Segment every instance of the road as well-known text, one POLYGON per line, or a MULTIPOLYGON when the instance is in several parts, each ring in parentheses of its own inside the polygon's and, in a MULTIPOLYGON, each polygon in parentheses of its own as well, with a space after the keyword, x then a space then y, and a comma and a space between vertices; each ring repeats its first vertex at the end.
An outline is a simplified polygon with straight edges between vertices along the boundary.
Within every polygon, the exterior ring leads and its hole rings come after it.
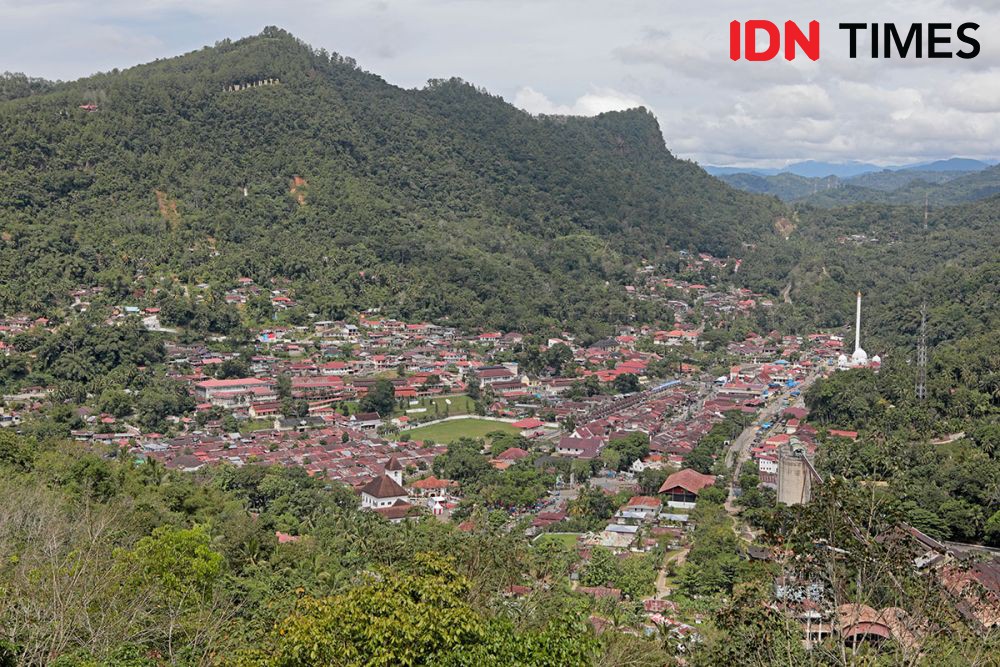
MULTIPOLYGON (((736 497, 735 490, 740 470, 745 462, 750 458, 750 453, 757 431, 757 427, 752 425, 742 431, 731 443, 726 453, 726 467, 732 472, 727 499, 725 505, 727 512, 734 516, 737 512, 734 501, 736 497)), ((757 423, 774 422, 778 414, 786 408, 783 399, 786 395, 787 389, 779 393, 773 394, 770 402, 758 414, 755 420, 757 423)), ((820 371, 816 370, 806 377, 796 388, 802 393, 791 406, 801 407, 805 404, 803 398, 806 390, 819 377, 820 371)))
POLYGON ((667 584, 667 573, 672 562, 678 567, 684 563, 690 550, 690 545, 678 551, 668 554, 665 558, 659 569, 655 584, 655 597, 661 599, 665 598, 671 593, 671 589, 667 584))

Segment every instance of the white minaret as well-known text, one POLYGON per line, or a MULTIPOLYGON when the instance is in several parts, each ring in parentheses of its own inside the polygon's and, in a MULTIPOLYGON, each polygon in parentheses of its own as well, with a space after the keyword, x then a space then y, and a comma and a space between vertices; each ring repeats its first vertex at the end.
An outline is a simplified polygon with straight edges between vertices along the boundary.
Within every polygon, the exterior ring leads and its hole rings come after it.
POLYGON ((851 366, 862 366, 867 365, 868 361, 867 353, 861 348, 860 341, 861 315, 861 293, 859 290, 857 293, 856 317, 855 334, 855 349, 852 355, 851 362, 851 366))
POLYGON ((861 315, 861 293, 859 290, 857 293, 856 309, 855 346, 855 352, 860 349, 860 337, 861 315))

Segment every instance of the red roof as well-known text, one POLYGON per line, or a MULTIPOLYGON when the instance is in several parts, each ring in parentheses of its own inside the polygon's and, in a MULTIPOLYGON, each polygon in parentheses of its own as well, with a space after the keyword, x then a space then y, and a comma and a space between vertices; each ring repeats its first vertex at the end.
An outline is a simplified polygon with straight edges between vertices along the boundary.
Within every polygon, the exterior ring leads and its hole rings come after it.
POLYGON ((659 492, 664 493, 675 488, 681 488, 696 495, 703 488, 714 485, 716 481, 716 477, 712 475, 708 475, 700 473, 692 469, 684 469, 670 475, 660 487, 659 492))
POLYGON ((496 458, 502 460, 519 460, 524 458, 530 456, 530 453, 518 447, 511 447, 498 455, 496 458))
POLYGON ((394 504, 388 507, 375 508, 375 511, 387 519, 391 520, 404 518, 410 514, 416 507, 402 500, 397 500, 394 504))
POLYGON ((438 479, 432 475, 427 478, 415 481, 410 486, 417 489, 424 490, 431 490, 451 488, 457 486, 457 483, 451 480, 443 479, 438 479))
POLYGON ((235 378, 221 380, 215 379, 207 380, 197 383, 196 387, 205 388, 215 388, 238 387, 256 385, 269 385, 272 383, 268 380, 257 378, 235 378))
POLYGON ((538 428, 544 424, 541 420, 531 417, 512 423, 513 428, 526 429, 538 428))
POLYGON ((661 501, 657 498, 649 496, 634 496, 626 503, 626 507, 640 507, 657 508, 661 506, 661 501))

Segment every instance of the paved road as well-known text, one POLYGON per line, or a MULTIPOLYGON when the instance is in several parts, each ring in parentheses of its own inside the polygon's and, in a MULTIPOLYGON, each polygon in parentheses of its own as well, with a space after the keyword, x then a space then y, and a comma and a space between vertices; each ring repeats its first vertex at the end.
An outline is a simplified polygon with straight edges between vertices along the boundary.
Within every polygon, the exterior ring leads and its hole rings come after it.
MULTIPOLYGON (((731 443, 726 453, 726 467, 732 471, 728 497, 725 504, 726 510, 731 514, 736 514, 737 510, 734 503, 735 499, 735 488, 742 465, 750 458, 750 452, 757 430, 756 426, 751 425, 746 428, 731 443)), ((784 390, 780 393, 774 394, 769 404, 759 412, 755 420, 758 423, 773 422, 777 416, 785 407, 783 399, 786 395, 788 390, 784 390)), ((796 387, 802 394, 790 405, 798 407, 803 407, 804 403, 803 397, 807 388, 814 382, 819 375, 819 370, 809 375, 796 387)))

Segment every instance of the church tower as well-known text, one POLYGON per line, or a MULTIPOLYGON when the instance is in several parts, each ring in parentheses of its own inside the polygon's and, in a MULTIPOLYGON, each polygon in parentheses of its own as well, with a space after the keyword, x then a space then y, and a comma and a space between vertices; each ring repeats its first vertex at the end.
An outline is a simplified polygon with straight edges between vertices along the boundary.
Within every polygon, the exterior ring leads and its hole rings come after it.
POLYGON ((399 461, 397 456, 393 455, 386 464, 385 469, 385 474, 402 487, 403 481, 403 468, 399 461))

